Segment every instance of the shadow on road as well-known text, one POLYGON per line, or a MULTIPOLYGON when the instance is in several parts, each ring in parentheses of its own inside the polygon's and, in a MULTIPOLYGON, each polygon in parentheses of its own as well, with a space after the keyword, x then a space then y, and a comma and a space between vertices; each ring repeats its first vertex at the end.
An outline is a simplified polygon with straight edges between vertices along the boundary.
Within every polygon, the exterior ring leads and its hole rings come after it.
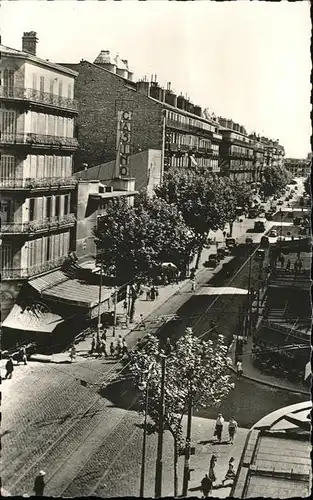
POLYGON ((138 400, 140 396, 142 396, 141 392, 136 390, 131 379, 127 378, 121 378, 105 386, 99 390, 99 394, 103 397, 109 401, 116 407, 129 410, 138 411, 139 409, 139 405, 138 400))

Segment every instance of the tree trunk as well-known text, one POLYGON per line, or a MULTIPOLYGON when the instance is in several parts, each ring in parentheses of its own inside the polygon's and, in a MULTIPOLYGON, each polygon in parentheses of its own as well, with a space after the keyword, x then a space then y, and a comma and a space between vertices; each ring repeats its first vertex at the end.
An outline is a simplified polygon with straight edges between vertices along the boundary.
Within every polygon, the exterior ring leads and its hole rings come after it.
POLYGON ((195 269, 197 270, 198 269, 201 256, 202 252, 206 239, 207 235, 205 235, 201 238, 198 249, 197 258, 195 265, 195 269))
POLYGON ((177 498, 178 494, 178 473, 177 469, 178 461, 178 442, 177 440, 173 435, 174 439, 174 481, 174 497, 177 498))
POLYGON ((138 294, 135 289, 133 285, 131 288, 131 299, 129 319, 130 323, 133 323, 135 312, 135 303, 138 296, 138 294))
POLYGON ((230 233, 229 231, 230 238, 231 236, 232 238, 233 228, 233 221, 229 222, 230 233))

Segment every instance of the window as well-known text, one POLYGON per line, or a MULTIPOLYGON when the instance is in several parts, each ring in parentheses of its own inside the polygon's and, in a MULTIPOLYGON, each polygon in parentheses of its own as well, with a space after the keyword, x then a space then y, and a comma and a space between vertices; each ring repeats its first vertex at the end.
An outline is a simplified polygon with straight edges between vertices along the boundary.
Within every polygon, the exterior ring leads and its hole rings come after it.
POLYGON ((55 82, 54 78, 51 78, 50 81, 50 94, 52 94, 53 96, 54 92, 54 86, 55 82))
POLYGON ((68 86, 68 99, 72 99, 72 86, 70 83, 68 86))
POLYGON ((7 140, 14 140, 15 136, 16 126, 16 112, 14 111, 1 110, 0 119, 1 117, 0 124, 0 130, 1 138, 7 140))
POLYGON ((29 201, 29 221, 33 221, 35 217, 35 198, 30 198, 29 201))
POLYGON ((60 97, 62 96, 63 88, 63 82, 61 81, 60 80, 59 85, 58 92, 60 97))
POLYGON ((51 215, 52 200, 51 197, 47 197, 46 200, 46 213, 45 215, 48 219, 51 215))
POLYGON ((70 213, 70 194, 68 194, 64 196, 64 214, 66 215, 70 213))
POLYGON ((55 216, 59 216, 60 214, 60 197, 59 195, 55 197, 55 216))
POLYGON ((1 265, 1 269, 6 270, 4 269, 9 269, 13 267, 12 250, 11 245, 7 244, 2 244, 0 247, 0 253, 1 261, 0 259, 1 265))
POLYGON ((45 255, 45 261, 49 261, 51 257, 51 238, 49 235, 47 238, 46 236, 45 255))
POLYGON ((5 155, 1 154, 1 161, 0 166, 1 164, 0 171, 0 178, 1 180, 5 180, 14 179, 15 177, 15 157, 10 155, 5 155))
POLYGON ((43 97, 45 84, 45 80, 44 76, 41 76, 40 79, 40 94, 42 94, 42 99, 43 97))
POLYGON ((3 72, 3 91, 5 96, 13 96, 14 88, 14 70, 10 70, 6 69, 3 72))

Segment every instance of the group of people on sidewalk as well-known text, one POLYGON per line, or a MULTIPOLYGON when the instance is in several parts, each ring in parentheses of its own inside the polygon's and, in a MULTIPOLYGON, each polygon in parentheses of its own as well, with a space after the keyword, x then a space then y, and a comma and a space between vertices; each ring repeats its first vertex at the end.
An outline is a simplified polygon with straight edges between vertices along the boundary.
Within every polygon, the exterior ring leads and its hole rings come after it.
MULTIPOLYGON (((223 417, 221 413, 219 413, 215 425, 214 436, 216 436, 218 442, 220 443, 222 439, 223 428, 225 422, 223 417)), ((237 433, 238 425, 234 417, 231 417, 228 424, 228 437, 229 435, 228 442, 229 444, 233 444, 236 433, 237 433)))
MULTIPOLYGON (((115 341, 111 341, 109 346, 107 349, 107 330, 104 330, 101 335, 101 336, 98 340, 94 333, 92 337, 90 349, 88 353, 92 356, 96 354, 98 358, 106 358, 110 357, 113 359, 119 359, 128 353, 128 346, 126 340, 120 334, 115 341)), ((77 355, 77 351, 75 345, 73 344, 70 351, 70 358, 72 363, 75 360, 77 355)))
MULTIPOLYGON (((217 461, 217 456, 213 454, 210 460, 209 472, 205 474, 201 482, 201 489, 203 493, 203 498, 208 497, 213 487, 213 483, 216 481, 215 468, 217 461)), ((221 483, 223 487, 225 482, 230 480, 232 481, 235 479, 236 473, 234 469, 234 461, 235 461, 234 457, 231 457, 228 464, 228 468, 224 478, 221 483)))

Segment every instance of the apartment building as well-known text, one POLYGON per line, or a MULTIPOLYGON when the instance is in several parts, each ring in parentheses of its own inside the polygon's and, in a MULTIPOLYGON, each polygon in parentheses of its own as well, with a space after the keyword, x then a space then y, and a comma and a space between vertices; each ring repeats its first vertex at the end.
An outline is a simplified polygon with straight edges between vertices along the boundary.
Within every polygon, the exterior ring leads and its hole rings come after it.
POLYGON ((0 246, 1 268, 1 321, 7 315, 12 306, 17 294, 25 280, 58 266, 71 249, 75 220, 71 199, 77 181, 72 177, 73 154, 78 144, 74 134, 74 120, 77 115, 77 107, 74 96, 75 71, 37 57, 36 50, 38 40, 35 32, 25 32, 22 41, 22 51, 0 45, 0 98, 1 102, 0 117, 0 139, 1 157, 0 180, 1 206, 0 246))
POLYGON ((307 177, 311 172, 311 162, 309 159, 289 158, 285 158, 284 165, 287 170, 295 177, 300 176, 307 177))
POLYGON ((244 182, 251 183, 255 182, 256 178, 254 152, 254 142, 248 135, 244 127, 228 119, 219 116, 218 120, 223 140, 220 147, 221 164, 220 165, 222 175, 227 175, 231 178, 244 182))
MULTIPOLYGON (((219 132, 219 125, 217 121, 205 114, 201 107, 193 104, 185 95, 175 95, 169 83, 166 90, 157 83, 157 77, 152 75, 150 81, 146 78, 137 82, 133 82, 133 74, 129 69, 128 61, 117 57, 113 59, 108 51, 102 51, 93 63, 82 61, 78 64, 60 63, 78 72, 75 88, 75 94, 79 107, 79 114, 77 128, 80 147, 76 155, 75 170, 80 171, 85 163, 91 167, 115 160, 117 153, 117 137, 118 117, 121 110, 131 113, 132 131, 130 150, 132 155, 149 150, 161 151, 161 161, 159 181, 161 181, 164 171, 172 166, 180 167, 200 164, 212 172, 219 172, 219 148, 222 138, 219 132)), ((125 176, 138 178, 142 175, 140 171, 133 172, 131 164, 125 176)))

